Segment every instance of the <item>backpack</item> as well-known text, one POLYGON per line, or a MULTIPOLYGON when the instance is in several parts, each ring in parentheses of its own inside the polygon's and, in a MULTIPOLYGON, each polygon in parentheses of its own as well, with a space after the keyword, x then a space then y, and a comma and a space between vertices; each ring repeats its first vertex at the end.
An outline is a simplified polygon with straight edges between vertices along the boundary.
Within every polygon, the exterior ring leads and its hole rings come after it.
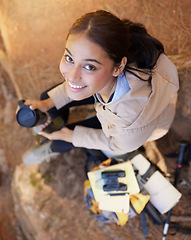
POLYGON ((129 196, 130 204, 129 211, 128 213, 114 212, 102 210, 99 209, 99 204, 95 199, 90 182, 88 178, 87 173, 90 171, 95 171, 103 167, 108 167, 119 163, 117 160, 113 159, 107 159, 107 158, 101 151, 93 150, 86 150, 86 154, 87 158, 86 157, 85 171, 87 178, 84 183, 84 196, 86 205, 89 210, 90 215, 94 216, 97 219, 106 223, 110 223, 113 222, 117 224, 118 225, 123 226, 127 223, 129 219, 141 213, 145 208, 149 201, 149 196, 146 192, 142 191, 139 193, 132 195, 129 196))

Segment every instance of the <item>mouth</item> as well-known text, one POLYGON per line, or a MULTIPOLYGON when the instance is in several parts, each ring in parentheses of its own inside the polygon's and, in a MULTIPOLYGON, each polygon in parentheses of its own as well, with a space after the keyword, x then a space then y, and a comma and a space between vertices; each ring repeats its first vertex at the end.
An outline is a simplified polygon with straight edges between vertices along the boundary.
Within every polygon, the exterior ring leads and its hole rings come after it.
POLYGON ((69 82, 68 81, 69 86, 74 89, 81 89, 87 87, 84 85, 74 85, 69 82))

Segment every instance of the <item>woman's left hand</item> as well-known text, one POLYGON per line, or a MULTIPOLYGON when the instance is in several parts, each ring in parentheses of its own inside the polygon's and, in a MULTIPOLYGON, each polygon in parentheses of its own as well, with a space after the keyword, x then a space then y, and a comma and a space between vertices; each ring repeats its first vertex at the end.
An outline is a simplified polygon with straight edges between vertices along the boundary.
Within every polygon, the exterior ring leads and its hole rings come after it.
POLYGON ((72 143, 73 130, 68 129, 70 128, 65 127, 60 130, 56 131, 52 133, 47 133, 43 131, 39 132, 38 134, 42 135, 50 140, 61 140, 72 143))

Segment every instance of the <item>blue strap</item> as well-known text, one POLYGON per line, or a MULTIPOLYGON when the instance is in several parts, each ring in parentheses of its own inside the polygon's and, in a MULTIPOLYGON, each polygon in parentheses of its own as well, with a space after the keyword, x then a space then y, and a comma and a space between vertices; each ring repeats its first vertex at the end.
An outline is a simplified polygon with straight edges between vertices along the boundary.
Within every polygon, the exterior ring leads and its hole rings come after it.
POLYGON ((144 236, 148 236, 147 224, 146 223, 145 209, 143 209, 142 213, 141 211, 141 216, 142 228, 144 236))

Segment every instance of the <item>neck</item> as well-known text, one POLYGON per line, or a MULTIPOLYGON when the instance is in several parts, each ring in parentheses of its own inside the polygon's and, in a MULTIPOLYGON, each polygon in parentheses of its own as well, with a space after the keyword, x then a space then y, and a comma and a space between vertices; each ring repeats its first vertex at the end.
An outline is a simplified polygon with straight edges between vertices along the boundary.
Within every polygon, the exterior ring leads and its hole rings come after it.
POLYGON ((104 103, 107 103, 109 101, 110 97, 114 92, 116 88, 117 83, 117 79, 114 79, 112 83, 108 89, 103 93, 104 92, 100 93, 102 92, 99 93, 104 103))

